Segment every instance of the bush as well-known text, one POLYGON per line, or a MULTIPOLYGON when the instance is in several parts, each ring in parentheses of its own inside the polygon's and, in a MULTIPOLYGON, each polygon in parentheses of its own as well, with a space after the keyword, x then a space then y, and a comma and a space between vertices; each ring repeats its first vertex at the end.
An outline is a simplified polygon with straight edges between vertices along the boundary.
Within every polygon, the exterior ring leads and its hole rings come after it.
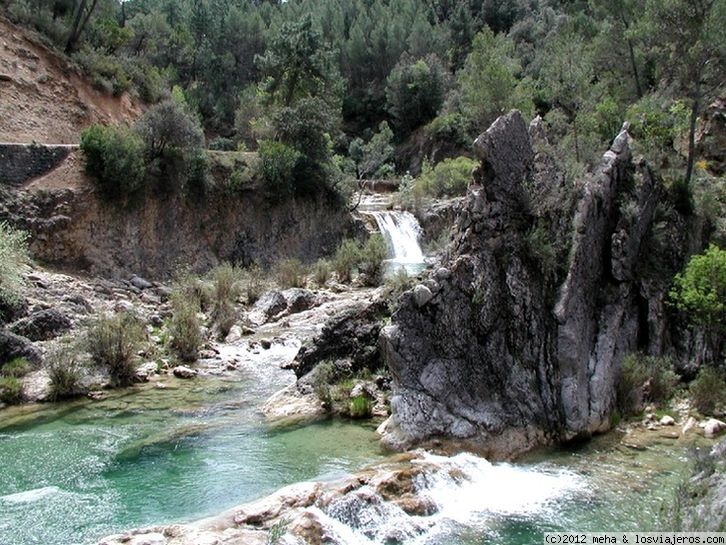
POLYGON ((241 294, 241 286, 240 282, 241 276, 239 269, 229 264, 223 264, 212 271, 210 275, 212 279, 213 306, 212 311, 212 318, 217 327, 220 340, 224 340, 227 336, 231 328, 236 321, 236 303, 241 294))
POLYGON ((384 260, 388 257, 388 252, 386 244, 383 238, 380 234, 373 234, 366 242, 360 251, 360 258, 359 267, 361 272, 365 273, 366 285, 372 286, 376 286, 381 283, 383 276, 384 260))
POLYGON ((351 417, 355 419, 369 418, 371 416, 372 408, 370 399, 365 395, 360 395, 351 399, 349 408, 351 417))
POLYGON ((10 405, 20 403, 23 397, 22 390, 22 386, 18 378, 13 376, 0 376, 0 402, 10 405))
POLYGON ((27 374, 31 369, 31 365, 26 358, 16 358, 4 364, 0 370, 2 375, 6 376, 19 378, 27 374))
POLYGON ((92 361, 97 367, 105 368, 108 372, 113 386, 125 386, 130 384, 135 373, 135 360, 136 354, 144 337, 144 331, 142 325, 136 317, 128 313, 119 313, 111 316, 104 316, 98 319, 89 328, 86 335, 86 346, 92 361))
POLYGON ((437 141, 442 141, 463 148, 469 148, 473 139, 469 133, 470 132, 466 118, 461 113, 450 113, 452 114, 441 115, 437 117, 426 126, 426 130, 431 137, 437 141))
POLYGON ((84 154, 86 162, 85 170, 94 179, 101 194, 107 198, 113 198, 130 196, 142 188, 146 173, 146 169, 144 161, 144 144, 141 138, 128 128, 120 127, 107 127, 99 125, 93 125, 82 132, 80 146, 84 154))
POLYGON ((388 294, 389 301, 395 301, 406 291, 412 288, 414 284, 414 280, 408 273, 404 267, 400 267, 386 279, 385 283, 388 294))
POLYGON ((313 390, 320 400, 327 408, 331 407, 332 400, 331 393, 331 385, 336 379, 336 372, 333 363, 329 361, 323 361, 315 367, 311 374, 311 381, 313 390))
POLYGON ((188 301, 198 309, 205 311, 210 308, 213 303, 213 292, 209 285, 198 276, 187 270, 181 270, 176 273, 173 288, 173 297, 177 299, 183 299, 188 301))
MULTIPOLYGON (((23 232, 15 229, 4 221, 0 221, 0 309, 5 307, 14 308, 20 301, 19 291, 24 282, 22 267, 28 259, 27 246, 27 235, 23 232)), ((3 314, 0 310, 0 320, 3 314)))
POLYGON ((260 173, 266 184, 269 193, 276 200, 284 200, 294 193, 296 167, 301 157, 299 152, 284 143, 272 141, 262 141, 258 150, 260 161, 260 173))
POLYGON ((684 215, 692 215, 695 209, 692 191, 690 185, 680 178, 679 179, 673 180, 668 189, 669 191, 669 197, 675 209, 680 213, 684 215))
POLYGON ((694 406, 701 414, 708 415, 712 415, 717 407, 726 402, 726 381, 723 374, 711 367, 704 367, 700 371, 697 377, 689 386, 689 390, 692 402, 694 406))
POLYGON ((247 304, 250 305, 254 304, 264 293, 268 289, 269 285, 264 273, 260 267, 256 265, 254 265, 241 271, 241 283, 242 293, 245 295, 247 304))
POLYGON ((429 164, 424 164, 420 176, 414 183, 414 192, 419 192, 424 195, 438 198, 465 195, 473 170, 478 164, 473 160, 463 156, 455 159, 447 159, 437 164, 433 169, 429 164))
POLYGON ((300 288, 305 286, 305 281, 306 271, 305 267, 300 260, 293 258, 280 260, 275 268, 275 275, 279 286, 284 289, 293 287, 300 288))
POLYGON ((618 381, 616 387, 618 409, 623 416, 633 415, 641 410, 644 402, 662 403, 671 397, 678 381, 677 375, 673 372, 671 363, 669 359, 650 356, 644 356, 640 354, 630 354, 622 362, 618 381))
POLYGON ((313 278, 316 284, 321 287, 325 286, 330 277, 331 271, 331 265, 329 261, 325 259, 319 259, 313 267, 313 278))
POLYGON ((180 296, 172 297, 172 317, 169 324, 169 332, 171 336, 170 347, 178 358, 184 362, 194 362, 198 357, 200 348, 203 342, 201 328, 201 324, 198 315, 199 307, 194 301, 186 299, 180 296))
POLYGON ((337 273, 339 282, 347 282, 351 280, 354 269, 360 264, 360 246, 355 240, 349 239, 345 239, 341 243, 333 259, 333 270, 337 273))
POLYGON ((82 361, 78 352, 73 346, 65 346, 57 349, 49 354, 46 360, 46 364, 50 379, 51 384, 49 398, 52 401, 56 401, 85 394, 85 389, 80 382, 85 372, 85 366, 82 361))

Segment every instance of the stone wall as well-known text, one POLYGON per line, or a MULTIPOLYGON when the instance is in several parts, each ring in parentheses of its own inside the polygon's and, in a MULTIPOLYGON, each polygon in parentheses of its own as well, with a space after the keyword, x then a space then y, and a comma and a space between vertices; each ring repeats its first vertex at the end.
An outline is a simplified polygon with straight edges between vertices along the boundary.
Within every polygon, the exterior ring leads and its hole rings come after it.
POLYGON ((41 176, 49 172, 61 164, 68 156, 71 150, 79 147, 74 145, 9 144, 0 144, 0 185, 19 186, 25 182, 41 176))

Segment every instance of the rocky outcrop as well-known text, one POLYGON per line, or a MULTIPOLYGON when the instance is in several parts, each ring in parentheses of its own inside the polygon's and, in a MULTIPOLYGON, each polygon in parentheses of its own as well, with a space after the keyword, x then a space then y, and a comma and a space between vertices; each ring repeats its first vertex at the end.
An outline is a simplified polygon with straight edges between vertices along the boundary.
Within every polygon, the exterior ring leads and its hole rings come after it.
POLYGON ((387 301, 376 297, 372 302, 358 304, 344 310, 327 321, 319 335, 304 344, 292 362, 282 366, 286 369, 292 369, 299 379, 309 373, 319 362, 344 358, 351 362, 351 373, 365 369, 376 370, 381 362, 377 342, 383 324, 383 320, 388 313, 387 301))
POLYGON ((74 183, 58 180, 58 186, 29 187, 23 190, 7 190, 0 194, 0 220, 6 220, 30 234, 30 251, 33 257, 53 266, 104 276, 125 277, 133 273, 153 279, 166 277, 181 267, 205 271, 225 260, 231 260, 245 266, 255 263, 266 266, 283 257, 295 257, 308 260, 333 252, 342 238, 354 233, 356 228, 345 208, 325 199, 298 199, 272 203, 263 188, 249 189, 233 196, 220 189, 210 189, 206 195, 196 199, 184 194, 163 195, 151 191, 128 204, 108 203, 98 197, 91 182, 81 170, 79 157, 74 156, 69 164, 78 165, 76 171, 65 173, 74 183))
POLYGON ((651 322, 664 320, 662 315, 650 315, 640 293, 644 282, 638 268, 662 187, 646 164, 632 161, 627 127, 618 135, 597 171, 575 187, 573 199, 564 198, 565 181, 550 159, 534 152, 527 126, 517 111, 500 118, 474 142, 481 165, 474 173, 470 192, 461 210, 445 263, 425 284, 432 296, 422 297, 421 287, 405 294, 381 338, 384 356, 393 376, 392 418, 385 428, 384 442, 397 449, 440 436, 457 439, 494 457, 508 457, 538 445, 567 440, 609 428, 615 397, 615 381, 622 358, 630 351, 647 348, 651 322))
POLYGON ((697 156, 704 160, 706 168, 715 176, 723 176, 726 172, 726 132, 726 94, 713 101, 704 112, 696 134, 696 148, 697 156))
POLYGON ((4 329, 0 329, 0 368, 6 363, 17 358, 23 358, 34 364, 39 364, 41 361, 41 356, 39 350, 26 338, 15 334, 4 329))
POLYGON ((12 186, 18 186, 27 181, 40 176, 55 168, 66 159, 72 148, 78 146, 58 145, 14 144, 0 144, 0 184, 12 186))
POLYGON ((67 315, 60 310, 51 308, 37 311, 13 324, 9 329, 14 333, 26 337, 32 341, 41 341, 53 339, 71 328, 71 321, 67 315))

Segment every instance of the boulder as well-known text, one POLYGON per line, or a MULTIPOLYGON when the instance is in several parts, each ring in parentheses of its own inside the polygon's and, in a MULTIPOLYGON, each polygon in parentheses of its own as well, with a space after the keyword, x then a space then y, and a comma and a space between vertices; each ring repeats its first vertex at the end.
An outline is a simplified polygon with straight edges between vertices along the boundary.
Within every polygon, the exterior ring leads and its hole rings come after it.
POLYGON ((416 285, 413 291, 413 294, 415 302, 418 307, 421 307, 425 305, 433 298, 433 294, 429 288, 423 285, 416 285))
POLYGON ((51 308, 34 312, 27 317, 22 319, 11 326, 10 329, 13 333, 26 337, 32 341, 44 341, 52 339, 60 335, 71 328, 71 321, 66 314, 59 310, 51 308))
POLYGON ((705 422, 703 426, 706 437, 712 438, 715 437, 726 430, 726 423, 717 419, 711 418, 705 422))
POLYGON ((248 318, 252 324, 259 326, 269 321, 277 315, 286 310, 288 303, 283 293, 277 290, 271 290, 262 295, 248 314, 248 318))
POLYGON ((197 370, 192 369, 186 366, 181 365, 173 368, 172 371, 175 377, 183 379, 187 379, 196 377, 198 373, 197 370))
POLYGON ((283 291, 282 293, 286 301, 286 311, 291 314, 301 312, 315 307, 318 303, 318 299, 314 293, 308 290, 300 288, 291 288, 283 291))
POLYGON ((669 415, 664 415, 659 421, 660 424, 664 426, 674 426, 675 422, 674 418, 669 415))
POLYGON ((136 275, 132 275, 128 282, 134 287, 140 290, 148 289, 153 287, 153 284, 145 279, 136 275))
POLYGON ((41 355, 39 350, 34 346, 30 340, 24 337, 20 336, 5 329, 0 329, 0 365, 17 358, 24 358, 34 364, 41 364, 41 355))

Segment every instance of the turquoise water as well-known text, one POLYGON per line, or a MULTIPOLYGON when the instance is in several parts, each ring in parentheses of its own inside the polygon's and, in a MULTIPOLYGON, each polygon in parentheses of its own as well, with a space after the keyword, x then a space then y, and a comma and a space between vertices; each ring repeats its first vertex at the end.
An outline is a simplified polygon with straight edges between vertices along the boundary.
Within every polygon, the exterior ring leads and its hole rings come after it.
POLYGON ((105 535, 138 526, 198 519, 259 497, 295 481, 337 478, 381 456, 374 429, 356 424, 330 421, 302 428, 273 431, 266 427, 256 407, 279 385, 281 374, 276 370, 268 370, 275 380, 264 382, 254 373, 226 380, 207 377, 191 383, 167 379, 171 387, 163 390, 146 387, 114 393, 104 401, 13 408, 0 414, 0 545, 62 545, 94 543, 105 535))

